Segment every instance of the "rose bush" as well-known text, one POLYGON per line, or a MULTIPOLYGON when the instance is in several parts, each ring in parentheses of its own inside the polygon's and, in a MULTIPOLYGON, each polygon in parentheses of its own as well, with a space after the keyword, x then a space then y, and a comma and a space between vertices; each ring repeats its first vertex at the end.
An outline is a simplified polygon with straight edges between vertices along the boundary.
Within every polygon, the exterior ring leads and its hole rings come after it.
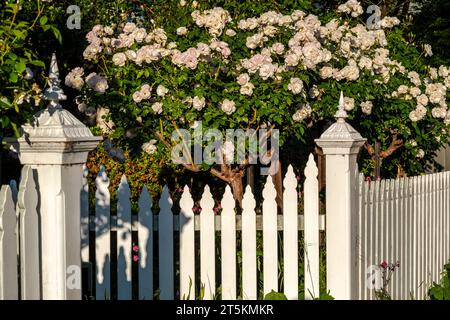
MULTIPOLYGON (((351 0, 332 10, 315 15, 298 9, 304 7, 311 9, 309 1, 297 3, 297 10, 282 3, 273 10, 267 10, 267 4, 247 4, 236 1, 223 2, 223 7, 209 7, 208 2, 202 3, 181 1, 174 5, 165 7, 166 11, 150 20, 142 19, 109 25, 97 25, 85 36, 89 44, 84 51, 85 64, 71 71, 65 79, 66 85, 80 91, 77 100, 82 110, 92 117, 100 110, 103 118, 102 129, 114 142, 153 154, 157 148, 169 148, 164 154, 169 157, 173 142, 170 137, 173 131, 192 128, 201 120, 203 129, 216 128, 223 132, 227 129, 248 129, 275 128, 280 130, 280 147, 293 138, 308 146, 321 133, 336 111, 340 90, 345 94, 344 103, 350 122, 368 140, 361 161, 361 171, 371 175, 375 158, 384 159, 384 175, 422 173, 431 162, 435 151, 448 140, 450 117, 447 107, 447 90, 450 86, 449 68, 442 66, 434 69, 426 64, 428 56, 433 55, 431 46, 411 43, 405 35, 409 20, 401 21, 393 17, 383 17, 378 29, 367 29, 363 14, 364 10, 358 1, 351 0), (375 143, 381 143, 380 151, 376 154, 375 143)), ((184 164, 186 168, 195 172, 205 170, 230 184, 238 201, 242 196, 242 178, 249 157, 239 164, 208 165, 184 164)))

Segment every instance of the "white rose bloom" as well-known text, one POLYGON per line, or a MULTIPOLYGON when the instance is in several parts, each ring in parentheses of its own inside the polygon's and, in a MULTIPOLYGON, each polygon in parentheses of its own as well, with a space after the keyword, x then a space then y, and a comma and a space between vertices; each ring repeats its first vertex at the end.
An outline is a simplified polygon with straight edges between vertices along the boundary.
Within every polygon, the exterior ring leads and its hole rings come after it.
POLYGON ((294 94, 298 94, 302 92, 303 88, 303 83, 301 79, 295 77, 290 79, 290 84, 289 82, 288 89, 294 94))
POLYGON ((293 118, 294 121, 297 122, 303 121, 305 119, 311 116, 312 110, 308 103, 305 105, 304 105, 298 110, 294 113, 293 118))
POLYGON ((417 87, 411 87, 410 89, 410 93, 412 97, 416 98, 417 97, 421 94, 421 90, 417 87))
POLYGON ((177 35, 182 36, 186 35, 188 33, 188 29, 185 27, 178 27, 176 31, 177 35))
POLYGON ((436 80, 438 77, 438 70, 435 68, 430 68, 430 77, 432 80, 436 80))
POLYGON ((344 98, 344 109, 347 111, 352 111, 355 106, 355 102, 353 98, 345 97, 344 98))
POLYGON ((425 55, 426 57, 430 57, 433 56, 432 48, 431 45, 427 44, 425 44, 424 47, 425 55))
POLYGON ((127 50, 125 53, 127 59, 133 61, 135 61, 137 57, 137 53, 135 51, 131 50, 127 50))
POLYGON ((435 118, 445 118, 447 113, 447 112, 446 108, 440 107, 436 107, 432 109, 432 116, 435 118))
POLYGON ((120 52, 113 55, 112 59, 113 63, 117 66, 124 66, 127 59, 127 57, 125 53, 120 52))
POLYGON ((428 95, 422 94, 417 97, 417 103, 423 106, 427 106, 429 101, 428 97, 426 96, 428 95))
POLYGON ((328 66, 325 66, 321 68, 320 73, 320 77, 323 79, 327 79, 332 77, 333 75, 333 68, 328 66))
POLYGON ((426 155, 425 154, 424 150, 420 149, 417 151, 416 157, 421 159, 422 158, 426 155))
POLYGON ((418 116, 416 111, 414 110, 410 112, 409 117, 412 122, 416 122, 419 121, 419 116, 418 116))
POLYGON ((141 91, 142 99, 149 99, 151 95, 151 89, 150 85, 146 84, 145 84, 143 85, 142 86, 140 91, 140 93, 141 91))
POLYGON ((114 31, 112 27, 108 26, 105 26, 103 30, 105 34, 110 36, 114 34, 114 31))
POLYGON ((183 7, 187 4, 185 0, 181 0, 179 3, 180 6, 183 7))
POLYGON ((273 76, 276 71, 278 67, 279 66, 272 64, 265 64, 261 66, 259 70, 259 74, 263 80, 267 80, 269 78, 273 76))
POLYGON ((138 103, 142 101, 143 97, 142 96, 141 91, 136 91, 133 95, 132 97, 134 102, 138 103))
POLYGON ((276 42, 278 43, 274 43, 270 49, 271 52, 276 54, 279 55, 283 54, 283 53, 285 49, 284 45, 282 43, 276 42))
POLYGON ((162 85, 160 85, 157 87, 157 91, 156 91, 158 96, 163 97, 168 93, 168 89, 162 85))
POLYGON ((127 33, 132 33, 136 28, 136 27, 135 23, 129 22, 127 23, 126 23, 123 29, 124 32, 127 33))
POLYGON ((104 78, 100 76, 95 73, 90 73, 86 78, 86 82, 89 87, 95 91, 103 94, 108 88, 109 87, 107 82, 104 78))
POLYGON ((205 104, 205 98, 203 97, 194 96, 193 101, 192 99, 192 104, 195 110, 200 111, 204 108, 205 104))
POLYGON ((147 33, 145 29, 143 28, 139 28, 134 31, 133 30, 132 36, 136 42, 140 43, 143 42, 146 37, 147 37, 147 33))
POLYGON ((310 97, 314 99, 315 98, 317 98, 320 94, 320 92, 318 88, 317 89, 317 85, 314 85, 310 88, 309 93, 308 91, 310 97))
POLYGON ((230 37, 234 37, 236 34, 236 32, 232 29, 227 29, 225 32, 226 35, 230 37))
POLYGON ((443 78, 445 78, 449 76, 450 74, 450 69, 445 67, 446 66, 441 65, 439 68, 439 76, 443 78))
POLYGON ((405 94, 407 93, 409 88, 408 87, 404 85, 400 85, 397 91, 400 94, 405 94))
POLYGON ((237 79, 237 83, 242 86, 246 84, 250 81, 250 78, 248 74, 246 73, 242 73, 244 74, 240 74, 237 79))
POLYGON ((148 142, 144 143, 141 148, 142 148, 142 150, 148 154, 152 154, 156 152, 157 148, 155 144, 156 144, 156 140, 153 139, 148 142))
POLYGON ((236 108, 235 106, 235 102, 228 99, 224 99, 220 105, 221 109, 228 115, 230 115, 235 112, 236 108))
POLYGON ((84 84, 83 76, 84 72, 83 68, 79 67, 75 68, 69 72, 65 78, 65 84, 69 87, 73 88, 80 91, 84 84))
POLYGON ((161 102, 157 102, 152 105, 152 110, 157 114, 161 114, 163 110, 163 104, 161 102))
POLYGON ((253 92, 254 86, 251 82, 248 82, 240 88, 240 93, 244 95, 251 96, 253 92))
POLYGON ((361 104, 361 108, 363 113, 367 115, 370 115, 372 111, 373 105, 374 104, 370 101, 366 101, 362 103, 361 104))

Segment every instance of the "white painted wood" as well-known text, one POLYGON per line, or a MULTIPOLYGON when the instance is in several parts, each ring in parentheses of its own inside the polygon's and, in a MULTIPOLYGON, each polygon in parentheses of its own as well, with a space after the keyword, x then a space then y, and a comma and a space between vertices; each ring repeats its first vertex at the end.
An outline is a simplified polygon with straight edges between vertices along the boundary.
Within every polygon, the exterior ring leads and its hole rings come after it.
POLYGON ((257 280, 256 257, 256 220, 255 207, 256 203, 250 186, 246 186, 242 204, 243 208, 242 215, 242 292, 242 298, 248 300, 257 300, 257 280))
POLYGON ((81 226, 81 260, 84 264, 89 262, 89 184, 87 179, 89 171, 85 164, 83 167, 82 180, 82 188, 80 192, 80 204, 81 226))
POLYGON ((187 186, 186 184, 180 202, 180 217, 179 215, 180 223, 180 295, 181 299, 192 300, 196 299, 196 290, 195 286, 196 282, 195 271, 195 229, 194 222, 195 218, 193 210, 194 202, 187 186))
POLYGON ((173 202, 170 196, 167 184, 163 189, 159 203, 160 208, 159 217, 159 233, 158 231, 159 239, 159 274, 160 296, 160 300, 170 300, 174 299, 174 250, 173 235, 174 235, 172 206, 173 202))
POLYGON ((18 266, 17 247, 18 247, 16 230, 17 224, 17 220, 14 201, 13 198, 13 193, 10 186, 5 185, 0 188, 0 300, 15 300, 19 299, 18 284, 18 266))
POLYGON ((95 226, 95 248, 96 281, 96 300, 111 299, 111 286, 110 265, 111 259, 110 236, 111 227, 110 216, 110 206, 109 179, 103 165, 102 164, 95 182, 96 184, 95 226))
POLYGON ((412 212, 413 216, 412 235, 412 254, 413 258, 412 273, 412 283, 413 297, 417 299, 418 287, 418 238, 417 240, 418 235, 418 231, 419 223, 418 219, 419 203, 419 197, 420 193, 419 188, 419 177, 413 177, 413 198, 412 196, 413 206, 412 212))
MULTIPOLYGON (((394 222, 394 214, 393 210, 394 204, 393 205, 394 199, 394 179, 389 179, 387 183, 387 188, 388 190, 387 195, 386 218, 387 225, 386 229, 387 235, 386 239, 387 253, 387 257, 389 261, 395 263, 396 259, 394 256, 394 244, 395 246, 394 237, 395 232, 393 228, 394 222)), ((393 290, 393 286, 391 283, 390 290, 391 298, 394 295, 393 290)))
MULTIPOLYGON (((298 220, 297 216, 298 208, 298 201, 297 180, 292 166, 290 164, 283 182, 284 186, 283 199, 283 240, 284 292, 287 298, 291 300, 298 300, 298 281, 299 277, 298 272, 298 259, 299 255, 298 250, 298 220)), ((308 181, 308 186, 305 185, 305 201, 311 195, 313 203, 318 196, 318 192, 314 193, 314 186, 310 186, 312 182, 308 181)), ((312 216, 305 216, 305 222, 304 220, 305 229, 313 227, 308 224, 310 217, 312 216)), ((305 214, 307 212, 305 203, 305 214)), ((312 175, 309 171, 308 174, 312 175)))
MULTIPOLYGON (((378 225, 379 221, 378 212, 379 197, 380 189, 380 181, 375 181, 372 183, 373 189, 373 195, 371 225, 371 260, 370 265, 373 266, 379 265, 380 261, 379 262, 378 245, 378 241, 377 243, 378 235, 378 225)), ((374 290, 371 290, 371 299, 375 299, 374 290)), ((374 286, 377 287, 379 283, 374 283, 374 286)), ((376 281, 379 279, 373 279, 376 281)))
POLYGON ((222 299, 227 300, 235 300, 237 291, 236 284, 237 279, 236 276, 236 229, 235 206, 235 201, 230 187, 227 186, 223 197, 221 203, 223 209, 221 213, 221 242, 222 290, 222 299))
POLYGON ((146 186, 144 185, 139 199, 138 228, 139 265, 139 299, 152 300, 153 298, 153 214, 152 209, 153 203, 146 186))
POLYGON ((206 184, 200 203, 202 210, 200 214, 200 282, 204 289, 204 300, 213 300, 216 294, 215 277, 215 236, 214 213, 213 209, 214 207, 214 201, 208 185, 206 184))
POLYGON ((131 192, 125 175, 122 175, 118 190, 117 217, 117 263, 118 295, 118 300, 131 300, 132 296, 132 245, 131 222, 131 205, 130 200, 131 192))
POLYGON ((305 271, 305 299, 308 300, 318 298, 320 294, 319 285, 319 203, 319 187, 317 178, 318 174, 318 170, 312 154, 310 154, 308 162, 305 169, 304 200, 305 230, 304 235, 305 251, 304 255, 305 271))
POLYGON ((20 226, 20 263, 21 285, 21 298, 24 300, 37 300, 41 298, 41 293, 40 278, 41 274, 40 261, 40 251, 39 222, 39 218, 37 210, 38 200, 38 195, 33 175, 33 171, 31 167, 27 165, 22 168, 18 197, 19 224, 20 226))
MULTIPOLYGON (((399 260, 399 231, 398 233, 400 219, 399 218, 400 214, 399 205, 399 196, 400 180, 396 179, 394 182, 393 199, 394 197, 393 205, 393 209, 392 214, 394 219, 393 224, 394 235, 392 240, 394 244, 393 256, 396 261, 399 260)), ((400 295, 399 286, 399 277, 395 276, 392 281, 392 285, 393 299, 399 299, 400 295)))
POLYGON ((368 208, 370 200, 369 195, 369 184, 364 181, 364 176, 361 172, 360 177, 360 194, 361 192, 360 211, 359 213, 360 217, 360 245, 359 258, 360 286, 360 294, 359 298, 364 300, 368 300, 368 290, 366 280, 367 276, 368 258, 368 237, 369 231, 368 227, 367 216, 368 208))
POLYGON ((264 200, 263 205, 263 284, 264 296, 272 291, 278 292, 278 259, 277 236, 276 220, 277 218, 277 205, 275 200, 276 196, 276 191, 271 176, 268 176, 263 192, 263 196, 264 200))

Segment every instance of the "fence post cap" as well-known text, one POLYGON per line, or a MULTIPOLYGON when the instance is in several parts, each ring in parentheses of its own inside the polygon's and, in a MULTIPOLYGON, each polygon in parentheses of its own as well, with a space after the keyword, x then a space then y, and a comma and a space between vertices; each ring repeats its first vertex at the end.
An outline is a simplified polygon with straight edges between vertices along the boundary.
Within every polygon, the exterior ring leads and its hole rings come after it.
POLYGON ((94 149, 102 137, 93 136, 92 132, 80 121, 73 115, 61 106, 60 101, 65 100, 67 98, 60 86, 59 72, 55 54, 53 54, 49 70, 49 87, 44 94, 44 98, 49 101, 48 106, 34 115, 30 123, 23 125, 21 129, 22 135, 18 140, 15 147, 19 153, 22 164, 65 164, 84 163, 85 156, 79 153, 86 153, 94 149))
POLYGON ((344 107, 344 97, 342 91, 341 92, 338 109, 335 115, 336 121, 321 135, 319 139, 314 139, 318 146, 323 148, 325 154, 336 153, 343 153, 338 151, 338 149, 344 149, 349 151, 344 153, 358 153, 360 147, 365 143, 366 139, 362 137, 360 133, 356 130, 348 123, 344 120, 348 117, 344 107))

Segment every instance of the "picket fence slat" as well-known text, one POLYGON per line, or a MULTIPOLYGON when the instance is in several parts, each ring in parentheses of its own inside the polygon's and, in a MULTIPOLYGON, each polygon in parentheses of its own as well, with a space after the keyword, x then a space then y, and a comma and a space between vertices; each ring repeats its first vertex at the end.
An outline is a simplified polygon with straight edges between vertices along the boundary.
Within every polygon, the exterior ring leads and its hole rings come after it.
POLYGON ((200 277, 201 285, 204 289, 204 300, 212 300, 215 296, 216 292, 215 281, 215 239, 214 216, 214 201, 208 185, 206 184, 200 204, 202 210, 200 214, 200 277))
POLYGON ((109 179, 105 170, 105 167, 102 165, 96 178, 96 192, 95 196, 96 200, 95 209, 95 214, 96 218, 95 223, 95 250, 96 282, 96 299, 98 300, 111 299, 111 275, 110 271, 111 251, 110 241, 111 237, 110 233, 111 229, 110 212, 110 206, 109 179))
POLYGON ((243 197, 242 224, 242 298, 248 300, 257 300, 257 278, 256 255, 256 215, 255 210, 256 202, 250 186, 247 186, 243 197))
POLYGON ((89 262, 89 192, 88 175, 89 171, 85 164, 82 172, 82 188, 80 194, 80 213, 81 219, 80 223, 81 229, 81 260, 84 264, 89 262))
POLYGON ((131 270, 132 266, 132 246, 131 223, 131 205, 130 200, 131 192, 125 175, 123 175, 120 182, 118 190, 117 217, 117 257, 118 297, 119 300, 131 300, 132 296, 132 274, 131 270))
MULTIPOLYGON (((283 236, 284 250, 283 254, 284 262, 284 293, 288 299, 297 300, 298 298, 298 259, 299 255, 298 250, 298 218, 297 220, 298 203, 297 180, 292 166, 290 165, 284 179, 283 206, 283 236)), ((308 193, 312 190, 308 189, 308 193)), ((305 200, 307 196, 305 193, 305 200)), ((305 212, 307 212, 306 207, 305 208, 305 212)))
POLYGON ((139 259, 139 299, 153 300, 153 216, 152 209, 153 203, 146 186, 144 185, 139 198, 138 205, 139 203, 138 224, 138 244, 140 256, 139 259))
POLYGON ((222 272, 221 270, 222 278, 222 299, 227 300, 236 300, 236 282, 236 230, 235 207, 235 201, 230 187, 227 186, 221 202, 222 207, 221 218, 221 250, 222 272))
POLYGON ((304 201, 305 228, 304 239, 304 248, 305 278, 305 299, 313 299, 318 298, 320 294, 319 289, 319 205, 319 198, 318 200, 319 189, 317 177, 318 175, 318 170, 312 154, 310 154, 305 171, 305 177, 304 192, 305 196, 304 201))
POLYGON ((16 215, 12 189, 9 185, 3 185, 0 190, 0 300, 14 300, 19 298, 18 283, 18 278, 17 242, 16 227, 17 219, 16 215))
POLYGON ((196 295, 196 290, 195 286, 196 282, 195 271, 195 239, 194 218, 194 214, 193 210, 194 202, 187 186, 185 186, 180 202, 180 248, 180 296, 182 299, 191 300, 195 299, 196 295))
POLYGON ((276 190, 272 181, 272 177, 268 176, 263 192, 263 196, 264 200, 263 205, 263 291, 265 296, 272 291, 278 292, 278 258, 277 235, 277 230, 276 226, 277 222, 277 205, 275 200, 276 196, 276 190))
POLYGON ((160 208, 159 217, 159 251, 160 255, 159 260, 159 273, 160 295, 160 300, 170 300, 174 299, 174 255, 173 257, 174 249, 174 244, 173 235, 174 235, 172 206, 173 204, 167 184, 163 189, 159 203, 160 208))
POLYGON ((40 240, 37 226, 39 226, 39 219, 37 210, 38 200, 38 196, 31 166, 25 165, 22 170, 17 203, 19 215, 19 222, 21 238, 20 241, 20 263, 21 285, 21 298, 25 300, 37 300, 41 298, 40 291, 40 269, 39 246, 40 240))

